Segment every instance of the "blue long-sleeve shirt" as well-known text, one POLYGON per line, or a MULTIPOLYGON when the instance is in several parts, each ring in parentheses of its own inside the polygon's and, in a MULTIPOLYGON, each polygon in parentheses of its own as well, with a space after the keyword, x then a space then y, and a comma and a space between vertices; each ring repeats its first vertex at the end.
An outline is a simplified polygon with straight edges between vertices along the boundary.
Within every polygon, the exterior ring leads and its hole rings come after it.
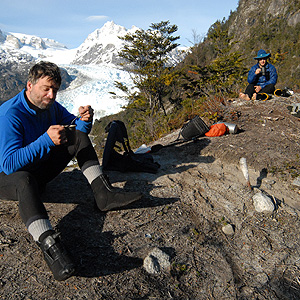
POLYGON ((263 88, 267 85, 271 84, 275 85, 277 83, 277 79, 278 77, 276 69, 272 64, 268 63, 266 65, 266 76, 264 76, 260 73, 256 75, 255 72, 260 67, 258 63, 251 67, 251 68, 248 74, 248 82, 249 84, 253 84, 261 86, 263 88))
MULTIPOLYGON (((50 151, 55 145, 47 133, 47 131, 51 125, 68 125, 74 120, 75 116, 67 111, 62 105, 55 101, 49 109, 36 111, 30 108, 25 97, 25 89, 8 101, 7 101, 0 106, 0 172, 10 174, 19 170, 29 170, 34 168, 39 162, 48 158, 50 151)), ((88 134, 92 127, 92 122, 87 122, 76 119, 76 129, 84 132, 88 134)))

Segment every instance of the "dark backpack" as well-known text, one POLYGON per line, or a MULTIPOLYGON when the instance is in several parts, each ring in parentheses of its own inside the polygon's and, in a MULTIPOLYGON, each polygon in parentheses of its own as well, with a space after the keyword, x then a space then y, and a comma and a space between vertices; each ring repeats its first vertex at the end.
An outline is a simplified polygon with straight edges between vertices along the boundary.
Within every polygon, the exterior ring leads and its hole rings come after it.
POLYGON ((149 153, 139 154, 135 154, 131 149, 128 138, 127 130, 123 122, 118 120, 114 120, 106 126, 105 130, 108 134, 103 154, 102 163, 103 170, 126 172, 141 172, 156 173, 160 166, 157 162, 154 162, 152 155, 149 153), (119 142, 123 147, 124 153, 122 154, 116 151, 115 148, 122 151, 122 148, 115 143, 119 142))

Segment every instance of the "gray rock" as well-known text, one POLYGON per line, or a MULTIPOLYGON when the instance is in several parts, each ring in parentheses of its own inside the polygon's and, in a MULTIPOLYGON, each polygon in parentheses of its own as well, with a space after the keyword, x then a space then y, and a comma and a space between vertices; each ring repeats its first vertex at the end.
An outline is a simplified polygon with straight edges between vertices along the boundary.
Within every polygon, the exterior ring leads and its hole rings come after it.
POLYGON ((227 235, 233 235, 234 233, 234 229, 232 225, 230 224, 228 224, 222 227, 222 231, 227 235))
POLYGON ((266 178, 262 180, 264 181, 263 182, 266 184, 271 185, 273 185, 277 182, 275 180, 266 178))
POLYGON ((300 187, 300 177, 298 177, 294 179, 292 183, 294 185, 300 187))
POLYGON ((273 212, 275 208, 275 206, 271 198, 268 196, 259 191, 253 197, 253 203, 255 208, 257 212, 273 212))
POLYGON ((269 280, 268 275, 266 273, 262 272, 258 273, 255 277, 255 282, 256 280, 255 287, 259 287, 259 288, 265 285, 269 280))
POLYGON ((144 260, 143 266, 146 271, 151 274, 158 274, 164 271, 168 271, 170 267, 170 257, 164 252, 158 248, 154 248, 147 256, 144 260))

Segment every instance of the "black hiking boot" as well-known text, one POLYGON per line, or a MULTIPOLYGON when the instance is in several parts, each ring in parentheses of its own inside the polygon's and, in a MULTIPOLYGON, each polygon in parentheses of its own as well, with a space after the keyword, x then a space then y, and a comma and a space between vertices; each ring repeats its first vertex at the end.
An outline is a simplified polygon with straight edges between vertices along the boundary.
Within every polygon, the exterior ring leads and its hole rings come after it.
POLYGON ((92 189, 94 194, 95 200, 97 206, 100 211, 107 211, 121 208, 127 206, 132 203, 138 200, 142 197, 142 194, 138 192, 126 192, 117 190, 111 185, 107 176, 102 174, 94 180, 91 184, 92 189))
POLYGON ((49 235, 40 242, 36 242, 41 249, 43 253, 45 260, 53 274, 55 279, 59 281, 63 281, 72 276, 75 271, 75 267, 62 243, 61 244, 59 233, 55 233, 49 235))

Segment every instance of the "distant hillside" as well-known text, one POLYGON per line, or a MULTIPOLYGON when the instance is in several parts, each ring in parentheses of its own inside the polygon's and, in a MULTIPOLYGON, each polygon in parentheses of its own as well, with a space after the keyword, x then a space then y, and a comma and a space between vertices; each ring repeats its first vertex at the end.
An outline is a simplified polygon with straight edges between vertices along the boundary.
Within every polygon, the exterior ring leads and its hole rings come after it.
MULTIPOLYGON (((256 1, 240 0, 238 7, 235 11, 231 13, 227 20, 218 21, 222 24, 222 30, 228 30, 228 33, 231 37, 232 51, 237 51, 241 53, 246 67, 248 68, 256 62, 252 58, 256 56, 258 49, 264 49, 272 54, 270 61, 276 66, 279 74, 278 87, 288 86, 294 89, 300 89, 300 0, 276 0, 256 1)), ((196 63, 204 65, 208 63, 216 57, 212 47, 213 41, 209 34, 214 28, 215 24, 213 24, 208 32, 208 35, 203 42, 194 47, 193 54, 187 60, 187 64, 196 63), (191 58, 197 56, 197 62, 191 58)))
POLYGON ((228 20, 228 24, 229 34, 234 36, 233 40, 238 42, 236 46, 247 58, 246 62, 249 66, 253 64, 253 57, 255 57, 258 50, 262 48, 268 51, 272 54, 271 58, 276 66, 279 74, 278 84, 287 85, 294 88, 300 88, 300 0, 277 0, 255 1, 240 0, 237 11, 231 14, 228 20))

